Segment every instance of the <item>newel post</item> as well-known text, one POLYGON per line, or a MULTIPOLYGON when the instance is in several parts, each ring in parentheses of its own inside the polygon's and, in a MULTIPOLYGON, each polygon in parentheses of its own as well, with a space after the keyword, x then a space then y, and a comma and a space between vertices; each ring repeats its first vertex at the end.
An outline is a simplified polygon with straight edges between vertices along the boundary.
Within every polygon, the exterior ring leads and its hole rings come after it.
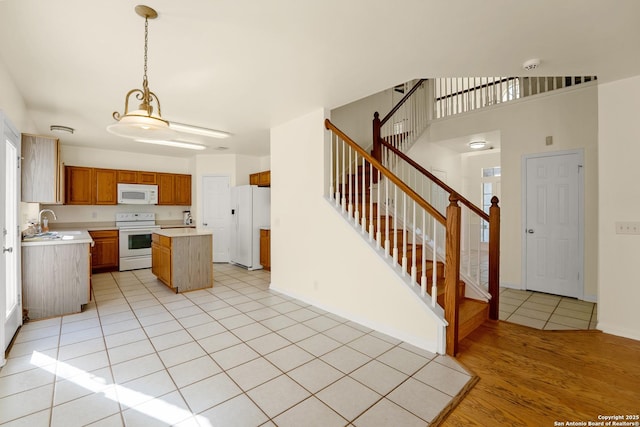
POLYGON ((444 302, 445 318, 448 323, 446 334, 446 353, 451 356, 455 356, 458 350, 459 314, 459 299, 460 253, 461 208, 458 204, 458 197, 456 193, 451 193, 449 199, 450 203, 446 211, 446 259, 444 275, 445 275, 445 297, 444 302))
POLYGON ((380 142, 381 134, 381 121, 379 117, 379 113, 375 111, 374 115, 373 126, 373 148, 372 155, 377 161, 381 162, 381 146, 380 142))
POLYGON ((500 254, 500 208, 498 205, 499 200, 495 195, 491 200, 491 205, 489 213, 489 231, 488 286, 491 297, 489 309, 489 316, 491 320, 499 320, 499 270, 500 264, 499 260, 500 254))

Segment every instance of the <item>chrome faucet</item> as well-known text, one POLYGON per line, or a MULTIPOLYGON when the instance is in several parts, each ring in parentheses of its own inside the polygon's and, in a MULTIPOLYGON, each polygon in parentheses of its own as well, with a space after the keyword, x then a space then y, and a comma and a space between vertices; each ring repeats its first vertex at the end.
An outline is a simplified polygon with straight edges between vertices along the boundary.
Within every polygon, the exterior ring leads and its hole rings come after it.
POLYGON ((38 219, 38 223, 37 228, 38 226, 38 232, 42 232, 42 217, 43 213, 48 212, 52 214, 54 220, 57 220, 57 218, 54 211, 50 209, 43 209, 39 212, 38 219))

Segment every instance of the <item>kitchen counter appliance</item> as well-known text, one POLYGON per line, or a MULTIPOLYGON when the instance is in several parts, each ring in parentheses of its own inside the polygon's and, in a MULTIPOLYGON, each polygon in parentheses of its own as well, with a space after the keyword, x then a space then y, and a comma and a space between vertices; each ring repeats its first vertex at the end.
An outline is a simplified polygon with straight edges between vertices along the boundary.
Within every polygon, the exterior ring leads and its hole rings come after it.
POLYGON ((151 240, 153 232, 159 230, 160 226, 156 225, 155 218, 155 213, 116 213, 116 225, 119 230, 119 271, 124 271, 147 268, 151 268, 151 240))

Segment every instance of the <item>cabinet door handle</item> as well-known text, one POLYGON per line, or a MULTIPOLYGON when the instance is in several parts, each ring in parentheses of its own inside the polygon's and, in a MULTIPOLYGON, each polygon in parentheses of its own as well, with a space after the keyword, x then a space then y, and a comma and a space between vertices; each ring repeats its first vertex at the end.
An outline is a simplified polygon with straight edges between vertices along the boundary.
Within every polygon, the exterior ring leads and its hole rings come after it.
POLYGON ((532 234, 534 234, 534 230, 533 229, 529 229, 528 228, 527 233, 532 234))
POLYGON ((13 247, 11 247, 7 248, 3 247, 3 253, 7 252, 12 253, 13 251, 13 247))

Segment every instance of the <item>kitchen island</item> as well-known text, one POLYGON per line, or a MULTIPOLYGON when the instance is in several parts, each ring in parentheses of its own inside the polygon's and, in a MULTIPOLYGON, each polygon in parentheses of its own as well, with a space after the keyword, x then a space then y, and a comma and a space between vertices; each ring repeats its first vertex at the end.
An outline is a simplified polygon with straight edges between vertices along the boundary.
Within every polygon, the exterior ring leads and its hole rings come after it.
POLYGON ((70 231, 45 233, 28 238, 24 238, 22 242, 22 276, 23 308, 28 310, 28 317, 32 320, 81 312, 90 299, 90 277, 91 273, 90 250, 93 241, 86 230, 68 230, 70 231))
POLYGON ((212 231, 195 228, 172 228, 154 231, 152 235, 152 272, 158 279, 177 293, 213 287, 212 242, 212 231))

